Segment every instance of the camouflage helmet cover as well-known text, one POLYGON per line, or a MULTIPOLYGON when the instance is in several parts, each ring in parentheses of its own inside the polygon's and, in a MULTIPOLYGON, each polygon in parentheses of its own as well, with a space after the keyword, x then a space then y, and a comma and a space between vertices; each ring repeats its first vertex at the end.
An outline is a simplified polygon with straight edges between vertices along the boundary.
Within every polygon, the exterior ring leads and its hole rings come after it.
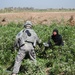
POLYGON ((30 25, 31 27, 32 25, 31 21, 26 21, 26 24, 25 22, 24 27, 26 27, 30 25))

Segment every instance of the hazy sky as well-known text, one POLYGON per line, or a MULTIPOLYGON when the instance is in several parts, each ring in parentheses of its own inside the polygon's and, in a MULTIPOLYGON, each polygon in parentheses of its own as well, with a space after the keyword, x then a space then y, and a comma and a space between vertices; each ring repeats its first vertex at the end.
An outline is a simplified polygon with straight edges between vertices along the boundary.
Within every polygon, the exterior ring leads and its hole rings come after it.
POLYGON ((44 8, 63 8, 61 7, 66 8, 75 8, 75 0, 0 0, 0 8, 11 7, 28 7, 41 8, 39 9, 44 8))

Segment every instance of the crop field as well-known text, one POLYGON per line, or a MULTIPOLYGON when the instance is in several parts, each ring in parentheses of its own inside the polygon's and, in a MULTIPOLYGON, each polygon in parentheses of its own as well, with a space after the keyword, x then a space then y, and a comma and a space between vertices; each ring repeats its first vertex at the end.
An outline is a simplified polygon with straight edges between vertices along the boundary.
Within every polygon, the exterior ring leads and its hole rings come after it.
MULTIPOLYGON (((31 62, 27 59, 24 59, 22 63, 21 69, 20 70, 19 75, 75 75, 75 26, 67 25, 64 24, 62 20, 61 24, 55 23, 57 22, 52 22, 51 25, 44 25, 38 24, 33 26, 33 28, 38 35, 39 37, 42 41, 42 43, 45 42, 47 42, 48 37, 51 36, 53 29, 56 28, 58 29, 60 34, 62 35, 64 42, 64 46, 59 46, 61 47, 56 46, 51 49, 47 49, 45 52, 47 53, 45 54, 43 53, 44 49, 44 47, 42 44, 40 48, 38 45, 37 45, 35 49, 36 54, 37 58, 37 64, 36 66, 32 64, 28 63, 31 62)), ((13 47, 16 34, 22 29, 23 29, 23 23, 18 23, 16 24, 15 22, 11 22, 5 25, 0 25, 0 75, 7 75, 11 74, 12 70, 12 68, 9 70, 6 69, 14 62, 15 58, 15 57, 17 54, 18 50, 16 50, 15 52, 13 47)), ((9 19, 10 17, 10 20, 13 20, 13 17, 16 19, 16 16, 18 19, 19 15, 22 19, 22 17, 24 18, 28 18, 23 16, 25 15, 20 16, 22 15, 19 12, 17 16, 17 13, 15 14, 9 14, 9 13, 7 14, 2 14, 3 15, 5 15, 7 19, 7 15, 9 19), (13 16, 11 15, 15 15, 13 16), (11 16, 8 16, 9 15, 11 16)), ((36 13, 34 16, 34 18, 38 19, 36 18, 39 18, 37 16, 35 17, 36 13)), ((42 16, 41 13, 37 14, 38 15, 42 16)), ((46 16, 47 12, 45 15, 45 17, 47 17, 49 16, 46 16)), ((64 17, 67 16, 66 13, 64 17)), ((67 20, 69 17, 69 16, 66 18, 67 20)), ((69 15, 71 13, 67 14, 69 15)), ((24 14, 23 12, 22 14, 24 14)), ((31 14, 33 14, 32 12, 31 14)), ((55 14, 57 14, 56 12, 55 14)), ((1 15, 0 13, 0 17, 1 15)), ((44 18, 44 15, 43 16, 44 18)), ((60 19, 60 16, 59 17, 60 19)))
POLYGON ((31 65, 29 59, 25 59, 23 60, 19 74, 20 75, 75 75, 75 17, 74 19, 75 15, 75 12, 19 12, 13 13, 14 12, 10 13, 0 13, 0 75, 7 75, 11 74, 13 67, 11 69, 7 70, 8 67, 13 64, 18 51, 17 49, 15 52, 13 47, 16 34, 22 29, 23 29, 23 25, 25 21, 29 20, 32 21, 33 25, 33 28, 38 35, 39 37, 42 41, 42 43, 45 42, 47 42, 49 36, 51 36, 53 29, 56 28, 58 29, 60 34, 62 35, 64 43, 64 46, 55 46, 51 49, 47 49, 45 52, 47 52, 44 54, 44 47, 42 44, 40 48, 38 45, 37 45, 35 49, 37 60, 37 64, 36 66, 32 64, 31 65))
MULTIPOLYGON (((2 25, 12 22, 16 22, 14 23, 22 22, 23 24, 26 20, 30 20, 34 23, 32 24, 42 24, 49 25, 53 22, 51 21, 56 21, 57 23, 61 23, 62 20, 64 20, 64 22, 68 21, 69 20, 71 16, 75 17, 75 12, 67 12, 69 11, 65 12, 50 12, 46 11, 48 12, 19 12, 5 13, 0 13, 0 24, 4 24, 2 25), (2 21, 4 18, 5 22, 2 22, 2 21)), ((75 18, 72 19, 75 21, 75 18)))

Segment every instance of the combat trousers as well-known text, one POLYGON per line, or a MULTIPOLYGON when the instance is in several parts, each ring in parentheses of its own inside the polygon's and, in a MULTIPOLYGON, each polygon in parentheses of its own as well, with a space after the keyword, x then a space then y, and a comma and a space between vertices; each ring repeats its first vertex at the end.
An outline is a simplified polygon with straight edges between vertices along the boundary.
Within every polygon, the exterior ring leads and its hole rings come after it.
POLYGON ((27 45, 29 46, 23 46, 23 47, 19 49, 19 51, 15 60, 15 63, 13 69, 13 73, 16 74, 18 73, 21 65, 22 61, 27 53, 28 53, 31 60, 35 62, 33 63, 36 63, 36 55, 34 51, 34 49, 32 45, 27 45))

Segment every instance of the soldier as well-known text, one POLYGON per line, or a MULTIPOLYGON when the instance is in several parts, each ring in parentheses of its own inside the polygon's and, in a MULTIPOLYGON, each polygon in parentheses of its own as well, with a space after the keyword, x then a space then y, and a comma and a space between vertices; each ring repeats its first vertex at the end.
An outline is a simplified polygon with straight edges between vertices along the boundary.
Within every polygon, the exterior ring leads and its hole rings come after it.
POLYGON ((22 61, 26 55, 28 53, 31 60, 34 61, 35 65, 36 63, 36 53, 35 55, 34 47, 35 47, 37 43, 41 43, 41 42, 38 37, 34 30, 32 29, 32 25, 31 21, 26 21, 25 26, 24 24, 25 29, 19 32, 16 37, 16 44, 19 48, 19 51, 15 60, 15 62, 13 70, 12 75, 14 75, 18 74, 22 61))

